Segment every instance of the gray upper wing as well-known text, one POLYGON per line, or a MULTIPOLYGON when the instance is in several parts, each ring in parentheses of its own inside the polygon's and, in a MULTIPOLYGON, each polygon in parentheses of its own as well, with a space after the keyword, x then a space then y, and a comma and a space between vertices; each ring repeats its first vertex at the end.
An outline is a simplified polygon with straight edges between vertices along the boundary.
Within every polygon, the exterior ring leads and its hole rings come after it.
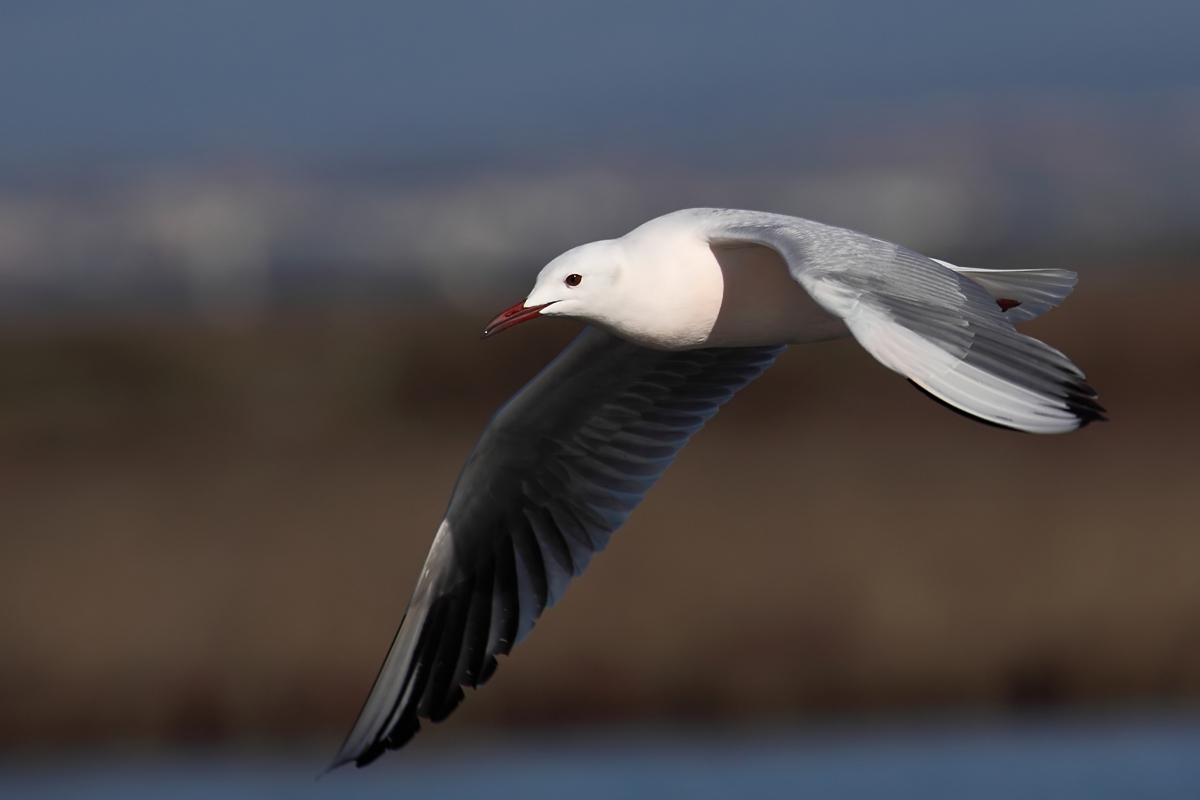
POLYGON ((1030 432, 1055 433, 1068 431, 1104 417, 1095 392, 1084 382, 1084 375, 1063 353, 1018 332, 983 286, 941 263, 897 245, 862 234, 793 217, 758 212, 700 209, 693 211, 710 241, 744 241, 772 247, 783 256, 794 279, 826 310, 842 319, 860 344, 885 365, 909 378, 921 390, 952 408, 989 423, 1030 432))
POLYGON ((571 578, 580 574, 636 506, 689 439, 735 392, 766 370, 783 347, 720 348, 673 352, 644 349, 591 327, 496 414, 465 464, 401 625, 366 704, 332 766, 354 761, 361 766, 405 744, 419 728, 419 718, 441 721, 463 700, 463 686, 478 687, 493 674, 497 659, 528 633, 541 612, 560 598, 571 578))

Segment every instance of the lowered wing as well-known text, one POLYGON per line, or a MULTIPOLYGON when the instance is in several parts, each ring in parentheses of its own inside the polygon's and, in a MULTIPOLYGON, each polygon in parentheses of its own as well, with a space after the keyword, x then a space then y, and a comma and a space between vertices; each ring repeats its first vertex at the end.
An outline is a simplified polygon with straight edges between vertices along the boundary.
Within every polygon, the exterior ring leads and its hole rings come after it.
POLYGON ((500 656, 527 635, 544 609, 554 604, 650 489, 683 446, 728 399, 770 365, 783 347, 720 348, 670 352, 642 348, 590 327, 495 415, 463 468, 400 627, 360 716, 332 766, 353 762, 362 767, 387 750, 402 747, 418 731, 420 717, 440 722, 463 700, 463 686, 478 687, 491 677, 500 656))

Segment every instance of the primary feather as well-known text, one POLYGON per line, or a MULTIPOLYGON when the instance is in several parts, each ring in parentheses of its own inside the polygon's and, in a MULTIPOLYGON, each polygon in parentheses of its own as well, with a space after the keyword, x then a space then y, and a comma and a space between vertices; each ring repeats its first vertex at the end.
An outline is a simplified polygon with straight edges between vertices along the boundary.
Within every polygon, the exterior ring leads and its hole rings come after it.
POLYGON ((691 437, 738 390, 768 367, 782 347, 725 348, 670 352, 641 348, 595 328, 588 330, 496 414, 465 465, 397 635, 360 717, 333 764, 367 764, 387 749, 402 746, 419 729, 419 716, 438 721, 448 715, 463 698, 463 687, 482 685, 495 670, 497 658, 526 636, 544 609, 558 601, 571 578, 580 575, 691 437))

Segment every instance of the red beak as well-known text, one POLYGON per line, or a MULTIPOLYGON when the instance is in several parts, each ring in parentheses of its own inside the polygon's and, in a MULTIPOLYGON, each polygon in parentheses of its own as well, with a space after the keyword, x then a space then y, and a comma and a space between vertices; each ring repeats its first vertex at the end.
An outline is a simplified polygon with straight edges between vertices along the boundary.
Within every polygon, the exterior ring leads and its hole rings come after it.
POLYGON ((522 301, 500 313, 486 327, 481 338, 487 338, 506 329, 539 316, 542 309, 549 305, 549 303, 526 307, 522 301))

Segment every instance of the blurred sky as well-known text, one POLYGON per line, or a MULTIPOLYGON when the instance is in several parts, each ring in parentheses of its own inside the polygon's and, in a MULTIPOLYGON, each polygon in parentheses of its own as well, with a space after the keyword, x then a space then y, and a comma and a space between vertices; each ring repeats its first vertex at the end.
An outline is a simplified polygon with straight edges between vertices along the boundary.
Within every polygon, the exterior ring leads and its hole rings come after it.
POLYGON ((1200 4, 1191 0, 1016 0, 986 4, 944 0, 911 4, 877 0, 608 2, 585 4, 520 0, 504 3, 269 0, 66 2, 8 0, 0 6, 0 166, 11 172, 99 159, 179 159, 228 154, 304 160, 373 155, 411 159, 448 159, 629 148, 663 152, 767 141, 859 107, 899 106, 943 98, 1070 97, 1105 102, 1200 90, 1200 4))
POLYGON ((582 4, 521 0, 505 3, 266 0, 64 2, 0 0, 0 319, 50 310, 266 306, 287 297, 410 297, 431 291, 461 299, 467 285, 487 304, 528 281, 531 270, 579 242, 620 235, 650 217, 690 205, 759 208, 846 226, 945 257, 1019 264, 1055 251, 1090 269, 1099 260, 1144 264, 1147 252, 1200 250, 1200 2, 1081 0, 895 3, 882 0, 723 3, 675 0, 582 4))

